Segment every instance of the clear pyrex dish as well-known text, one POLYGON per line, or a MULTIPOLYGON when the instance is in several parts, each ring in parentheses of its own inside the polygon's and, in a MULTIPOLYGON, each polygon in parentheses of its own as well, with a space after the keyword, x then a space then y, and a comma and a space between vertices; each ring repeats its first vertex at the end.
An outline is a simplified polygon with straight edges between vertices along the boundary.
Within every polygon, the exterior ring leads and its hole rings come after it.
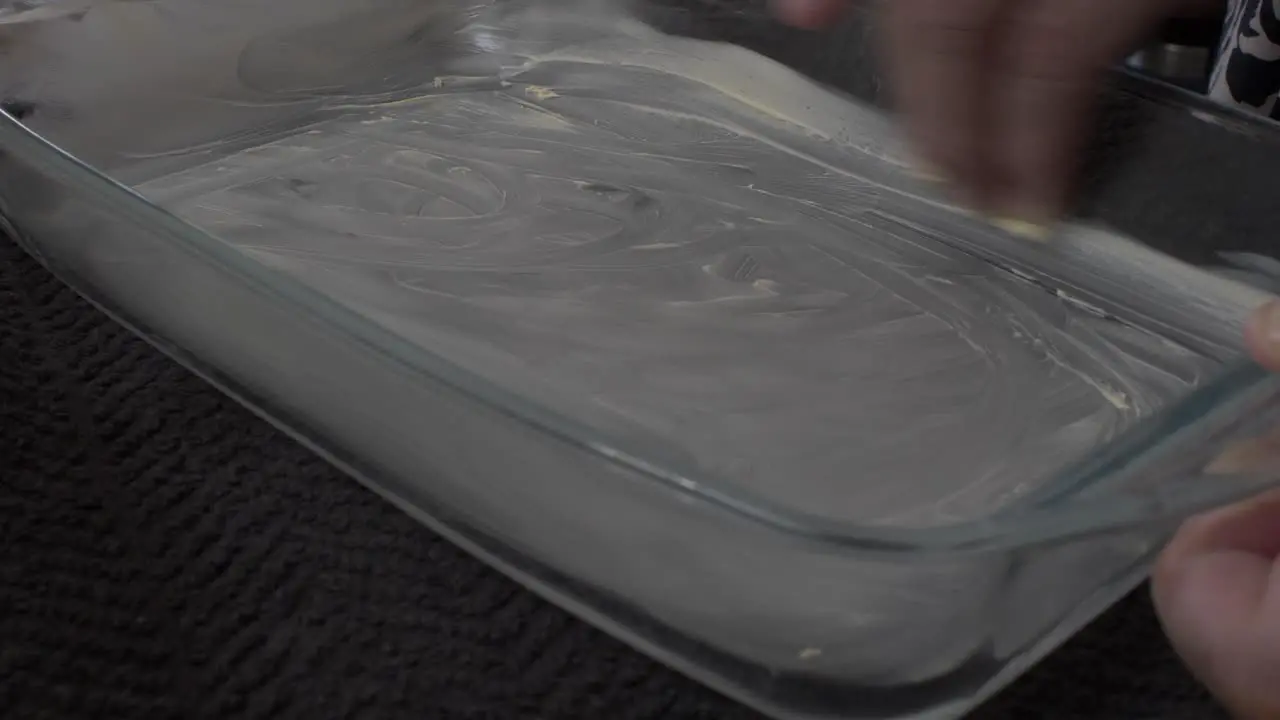
POLYGON ((941 718, 962 715, 1138 583, 1177 520, 1266 487, 1274 469, 1252 449, 1277 418, 1277 382, 1238 356, 1241 322, 1265 295, 1097 226, 1074 225, 1046 244, 1011 236, 949 204, 910 167, 881 112, 740 46, 663 34, 619 6, 573 2, 425 3, 418 0, 160 0, 150 3, 46 3, 35 16, 1 15, 8 116, 0 118, 0 198, 13 234, 63 279, 158 346, 313 447, 413 515, 555 602, 733 697, 780 717, 941 718))

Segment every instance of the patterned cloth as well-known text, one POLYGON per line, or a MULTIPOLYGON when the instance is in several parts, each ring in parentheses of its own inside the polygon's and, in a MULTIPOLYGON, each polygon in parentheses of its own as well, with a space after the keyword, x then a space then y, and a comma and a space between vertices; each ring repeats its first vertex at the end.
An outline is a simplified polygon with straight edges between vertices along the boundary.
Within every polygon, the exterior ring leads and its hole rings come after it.
POLYGON ((1277 106, 1277 99, 1280 94, 1280 0, 1231 0, 1216 66, 1211 78, 1209 93, 1212 99, 1280 120, 1280 110, 1277 106))

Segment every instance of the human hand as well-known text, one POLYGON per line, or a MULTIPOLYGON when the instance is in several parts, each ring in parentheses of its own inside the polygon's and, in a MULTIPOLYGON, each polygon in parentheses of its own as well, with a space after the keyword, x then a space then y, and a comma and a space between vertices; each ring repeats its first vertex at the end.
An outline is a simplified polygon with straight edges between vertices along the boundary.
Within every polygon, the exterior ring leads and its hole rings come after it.
MULTIPOLYGON (((1173 16, 1214 6, 1218 0, 880 0, 884 58, 894 97, 909 134, 929 172, 949 182, 959 200, 991 214, 1042 226, 1057 218, 1067 202, 1105 71, 1161 22, 1173 16)), ((837 21, 853 0, 772 0, 777 17, 792 25, 813 29, 837 21)))
MULTIPOLYGON (((1186 523, 1164 551, 1153 576, 1153 594, 1158 612, 1169 638, 1190 669, 1239 720, 1275 720, 1280 717, 1280 491, 1274 491, 1247 502, 1207 514, 1186 523)), ((1280 373, 1280 303, 1273 303, 1260 310, 1252 319, 1247 336, 1252 355, 1264 366, 1280 373)), ((1280 433, 1253 444, 1247 455, 1280 454, 1280 433)))

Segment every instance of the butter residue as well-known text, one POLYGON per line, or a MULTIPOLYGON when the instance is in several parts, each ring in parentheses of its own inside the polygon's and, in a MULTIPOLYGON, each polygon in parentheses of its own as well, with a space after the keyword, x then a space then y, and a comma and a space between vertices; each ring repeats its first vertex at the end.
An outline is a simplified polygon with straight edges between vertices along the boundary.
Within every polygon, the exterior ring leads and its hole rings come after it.
POLYGON ((1022 238, 1039 242, 1046 242, 1051 234, 1049 226, 1009 217, 989 217, 990 224, 1005 232, 1022 238))
POLYGON ((1127 411, 1133 409, 1127 395, 1100 381, 1093 381, 1089 383, 1112 405, 1118 410, 1127 411))
POLYGON ((558 93, 551 89, 543 86, 533 85, 529 85, 524 88, 524 93, 538 100, 546 100, 559 97, 558 93))

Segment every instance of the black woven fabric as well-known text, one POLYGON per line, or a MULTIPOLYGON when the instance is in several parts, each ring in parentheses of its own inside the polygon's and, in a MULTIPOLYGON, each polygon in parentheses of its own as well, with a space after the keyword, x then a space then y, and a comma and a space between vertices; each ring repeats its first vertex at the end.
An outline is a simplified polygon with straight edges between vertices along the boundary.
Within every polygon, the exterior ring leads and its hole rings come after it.
MULTIPOLYGON (((453 548, 101 315, 7 241, 0 240, 0 711, 5 718, 431 718, 598 718, 603 719, 755 718, 754 714, 635 653, 547 604, 453 548)), ((1219 716, 1166 649, 1143 594, 1126 602, 979 714, 979 719, 1194 720, 1219 716)))

